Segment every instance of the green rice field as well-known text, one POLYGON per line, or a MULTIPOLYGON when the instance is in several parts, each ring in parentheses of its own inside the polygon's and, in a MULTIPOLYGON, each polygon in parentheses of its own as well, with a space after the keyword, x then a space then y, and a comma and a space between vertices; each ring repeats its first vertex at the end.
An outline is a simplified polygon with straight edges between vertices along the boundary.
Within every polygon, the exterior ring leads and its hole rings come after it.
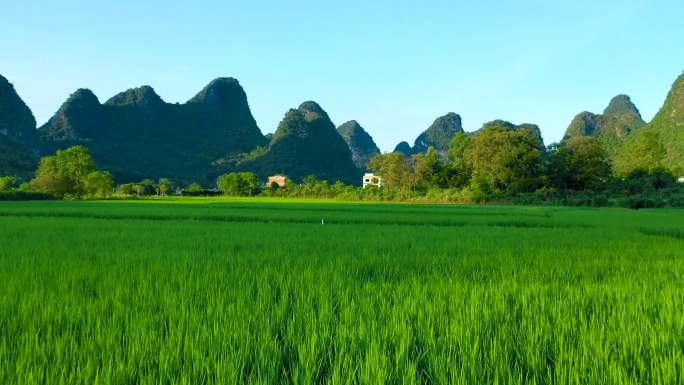
POLYGON ((246 200, 180 198, 163 200, 83 202, 0 202, 0 384, 587 384, 684 384, 684 211, 572 208, 338 203, 333 201, 246 200))

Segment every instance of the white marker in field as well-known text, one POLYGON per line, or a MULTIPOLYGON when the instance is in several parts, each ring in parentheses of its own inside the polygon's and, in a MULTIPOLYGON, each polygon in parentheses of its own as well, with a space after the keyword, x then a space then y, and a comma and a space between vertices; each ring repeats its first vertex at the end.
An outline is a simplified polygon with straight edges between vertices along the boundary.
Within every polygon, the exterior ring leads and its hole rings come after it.
POLYGON ((321 219, 321 224, 324 225, 325 224, 324 219, 321 219))

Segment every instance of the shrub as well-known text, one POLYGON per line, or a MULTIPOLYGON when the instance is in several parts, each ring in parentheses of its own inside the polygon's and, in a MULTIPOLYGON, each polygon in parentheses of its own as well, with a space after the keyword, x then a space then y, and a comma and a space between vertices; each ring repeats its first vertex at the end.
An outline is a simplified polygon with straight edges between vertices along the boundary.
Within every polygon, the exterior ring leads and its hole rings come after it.
POLYGON ((0 177, 0 191, 8 191, 12 189, 16 184, 17 180, 17 178, 12 176, 2 176, 4 177, 0 177))
POLYGON ((661 198, 657 196, 639 195, 635 195, 622 199, 618 201, 620 206, 630 208, 636 210, 646 208, 661 208, 665 206, 665 201, 661 198))
POLYGON ((495 191, 495 187, 493 183, 489 178, 483 176, 473 177, 470 184, 468 197, 471 202, 480 203, 484 203, 491 198, 495 191))
POLYGON ((41 200, 53 200, 57 198, 55 196, 49 193, 30 191, 13 190, 9 191, 0 191, 0 201, 18 201, 41 200))
POLYGON ((242 172, 240 173, 230 173, 220 176, 217 181, 217 187, 224 195, 239 196, 254 196, 259 194, 261 190, 258 178, 254 173, 248 172, 242 172))
POLYGON ((674 193, 676 194, 669 195, 666 199, 666 204, 668 207, 683 208, 684 208, 684 193, 674 193))
POLYGON ((196 196, 194 197, 203 196, 217 196, 222 195, 221 191, 209 189, 203 189, 199 188, 201 189, 187 189, 182 191, 181 194, 183 196, 196 196))

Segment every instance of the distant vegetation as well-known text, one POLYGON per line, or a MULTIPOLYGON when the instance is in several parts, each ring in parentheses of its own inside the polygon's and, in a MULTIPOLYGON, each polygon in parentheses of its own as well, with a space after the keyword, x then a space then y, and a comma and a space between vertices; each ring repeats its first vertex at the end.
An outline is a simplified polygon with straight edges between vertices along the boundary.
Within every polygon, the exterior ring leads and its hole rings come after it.
POLYGON ((55 155, 42 158, 35 177, 29 184, 32 189, 36 191, 50 193, 60 198, 70 197, 77 198, 86 197, 105 198, 111 196, 114 186, 114 182, 110 173, 106 171, 96 171, 93 159, 86 147, 76 146, 65 150, 58 150, 55 155))
POLYGON ((459 114, 449 113, 436 119, 411 145, 402 141, 392 153, 381 154, 369 133, 354 119, 336 127, 321 106, 311 100, 287 112, 273 135, 263 136, 252 116, 242 87, 234 78, 217 78, 185 104, 167 104, 148 86, 127 90, 101 104, 91 90, 77 90, 48 122, 37 130, 32 114, 6 79, 0 78, 0 175, 16 177, 15 190, 45 192, 61 198, 139 197, 153 195, 313 196, 352 200, 430 201, 441 202, 494 202, 645 207, 682 206, 682 186, 674 182, 684 174, 684 88, 684 74, 677 79, 659 113, 647 124, 629 97, 621 94, 612 99, 601 115, 583 111, 572 120, 562 141, 545 147, 539 126, 532 124, 515 124, 502 120, 490 121, 474 132, 464 132, 459 114), (387 184, 381 188, 359 189, 361 174, 368 171, 381 175, 387 184), (60 164, 68 154, 87 153, 89 165, 83 170, 60 164), (276 174, 288 175, 290 183, 282 189, 263 185, 268 176, 276 174))
MULTIPOLYGON (((34 179, 22 185, 20 190, 44 192, 62 198, 123 198, 172 195, 207 196, 223 195, 316 198, 330 198, 353 201, 409 201, 474 203, 497 202, 532 204, 619 206, 636 208, 659 207, 684 207, 684 184, 677 183, 676 176, 666 169, 657 165, 635 169, 624 175, 614 174, 608 156, 597 139, 589 136, 576 136, 545 150, 535 130, 499 121, 487 124, 473 136, 461 132, 452 139, 446 157, 442 157, 430 146, 426 152, 407 157, 397 152, 375 155, 366 167, 384 178, 385 185, 381 188, 373 187, 364 188, 339 181, 332 183, 319 179, 314 174, 304 177, 300 183, 290 178, 285 186, 265 185, 264 180, 253 172, 230 172, 218 177, 215 184, 203 186, 196 182, 185 186, 176 184, 169 178, 120 184, 115 190, 111 173, 94 169, 94 162, 86 148, 79 146, 59 151, 53 156, 43 158, 34 179)), ((16 186, 17 177, 0 178, 0 186, 16 186)), ((654 147, 645 146, 642 151, 650 152, 654 147)))

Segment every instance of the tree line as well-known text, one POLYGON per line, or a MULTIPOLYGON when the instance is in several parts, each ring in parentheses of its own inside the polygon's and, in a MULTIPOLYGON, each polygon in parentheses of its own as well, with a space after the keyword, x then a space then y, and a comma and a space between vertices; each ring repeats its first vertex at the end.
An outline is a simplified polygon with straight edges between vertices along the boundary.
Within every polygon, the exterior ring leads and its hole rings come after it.
POLYGON ((446 156, 440 156, 430 147, 426 153, 405 157, 397 153, 380 154, 371 160, 368 169, 383 176, 387 188, 408 192, 414 196, 458 201, 484 202, 492 200, 525 203, 552 203, 603 206, 612 205, 638 207, 684 206, 684 186, 677 183, 677 173, 664 167, 662 146, 657 146, 658 140, 648 133, 640 141, 627 143, 629 155, 612 159, 598 138, 587 136, 579 136, 545 147, 537 133, 531 130, 514 128, 506 122, 494 122, 473 134, 457 133, 451 141, 446 156))
POLYGON ((548 147, 544 146, 539 135, 532 130, 516 127, 502 121, 490 124, 473 134, 457 133, 450 142, 448 152, 440 155, 431 147, 424 153, 407 156, 397 152, 375 155, 367 165, 367 170, 382 176, 385 186, 366 188, 321 180, 312 175, 297 183, 291 180, 284 186, 263 186, 256 174, 249 172, 227 173, 217 178, 216 185, 207 188, 195 183, 188 186, 178 186, 169 178, 116 185, 110 172, 96 169, 94 161, 87 148, 79 146, 57 151, 55 155, 42 158, 34 178, 16 187, 16 177, 0 177, 0 190, 31 191, 53 194, 57 198, 95 198, 182 195, 207 195, 333 198, 349 200, 420 201, 452 201, 482 203, 490 201, 517 203, 546 203, 602 206, 611 205, 638 207, 684 206, 684 186, 676 183, 676 175, 662 166, 662 153, 656 145, 649 144, 650 135, 643 135, 645 141, 630 145, 631 157, 611 159, 597 138, 586 136, 578 136, 548 147))

